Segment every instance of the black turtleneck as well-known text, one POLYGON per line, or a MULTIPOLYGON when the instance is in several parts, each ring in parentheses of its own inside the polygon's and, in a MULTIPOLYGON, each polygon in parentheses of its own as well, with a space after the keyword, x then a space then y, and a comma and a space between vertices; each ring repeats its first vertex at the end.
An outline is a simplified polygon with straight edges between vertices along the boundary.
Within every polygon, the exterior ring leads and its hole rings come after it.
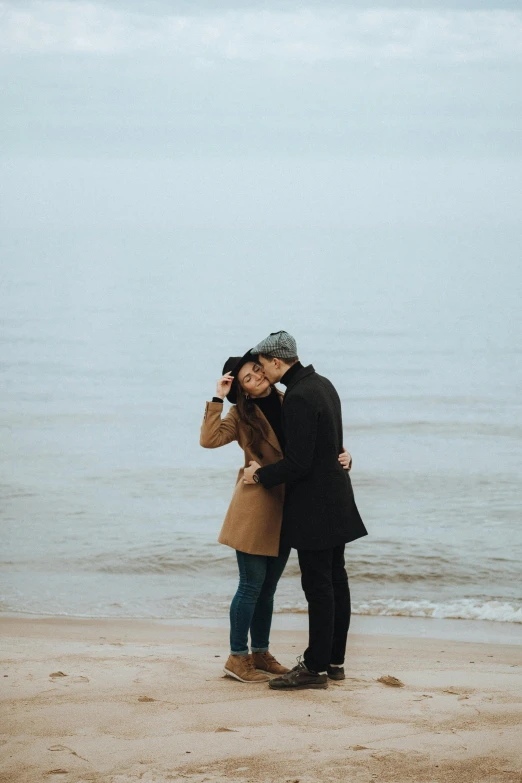
POLYGON ((282 377, 279 382, 287 386, 288 386, 294 376, 299 370, 303 368, 303 366, 300 361, 298 361, 292 365, 282 377))
POLYGON ((256 398, 252 398, 253 401, 264 415, 274 431, 282 450, 284 451, 285 442, 281 420, 281 403, 279 395, 275 388, 272 388, 271 394, 265 397, 256 398))

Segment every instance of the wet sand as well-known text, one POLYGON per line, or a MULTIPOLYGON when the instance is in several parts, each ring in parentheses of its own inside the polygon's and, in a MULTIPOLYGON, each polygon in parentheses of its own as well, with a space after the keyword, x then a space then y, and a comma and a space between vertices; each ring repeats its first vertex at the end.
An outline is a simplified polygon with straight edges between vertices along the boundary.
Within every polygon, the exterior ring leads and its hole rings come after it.
MULTIPOLYGON (((1 783, 41 783, 48 780, 69 783, 140 783, 287 781, 405 782, 488 783, 522 781, 522 646, 384 634, 352 634, 344 682, 330 684, 327 691, 273 692, 265 685, 244 685, 221 675, 226 655, 226 630, 222 627, 142 621, 24 618, 0 617, 2 639, 0 757, 1 783), (385 674, 402 680, 404 687, 392 687, 377 681, 385 674)), ((306 633, 296 628, 272 632, 272 650, 289 667, 305 646, 306 633)))

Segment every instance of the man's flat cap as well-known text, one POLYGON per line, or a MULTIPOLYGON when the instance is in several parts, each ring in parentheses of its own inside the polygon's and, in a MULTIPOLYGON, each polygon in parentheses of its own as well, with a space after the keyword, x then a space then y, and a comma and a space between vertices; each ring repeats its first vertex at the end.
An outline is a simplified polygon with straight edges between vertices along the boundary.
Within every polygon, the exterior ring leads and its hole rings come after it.
POLYGON ((295 339, 290 334, 285 331, 278 331, 271 334, 252 349, 250 353, 258 355, 262 354, 269 357, 273 357, 281 359, 289 359, 297 356, 297 348, 295 339))

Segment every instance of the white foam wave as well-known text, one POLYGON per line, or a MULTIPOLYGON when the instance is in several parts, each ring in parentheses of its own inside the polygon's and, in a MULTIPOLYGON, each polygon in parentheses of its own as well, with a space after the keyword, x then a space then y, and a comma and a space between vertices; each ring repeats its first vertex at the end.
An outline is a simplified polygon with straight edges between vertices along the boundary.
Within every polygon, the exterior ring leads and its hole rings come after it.
MULTIPOLYGON (((426 600, 374 599, 370 601, 357 604, 352 607, 352 614, 376 616, 399 616, 450 619, 483 620, 501 622, 522 623, 522 605, 496 601, 479 601, 475 599, 461 599, 441 603, 437 603, 426 600)), ((294 604, 287 603, 279 607, 276 611, 282 613, 307 611, 306 603, 301 602, 294 604)))

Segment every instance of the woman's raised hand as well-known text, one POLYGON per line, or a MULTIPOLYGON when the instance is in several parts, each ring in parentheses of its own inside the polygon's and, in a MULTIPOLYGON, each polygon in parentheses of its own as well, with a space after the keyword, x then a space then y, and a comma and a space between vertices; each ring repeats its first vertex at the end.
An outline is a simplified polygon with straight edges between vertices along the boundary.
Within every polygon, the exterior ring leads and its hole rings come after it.
POLYGON ((226 397, 229 391, 234 378, 230 373, 224 374, 217 383, 216 391, 216 395, 222 399, 226 397))
POLYGON ((343 447, 342 453, 339 456, 338 461, 340 462, 344 469, 350 471, 352 467, 352 458, 349 452, 343 447))

